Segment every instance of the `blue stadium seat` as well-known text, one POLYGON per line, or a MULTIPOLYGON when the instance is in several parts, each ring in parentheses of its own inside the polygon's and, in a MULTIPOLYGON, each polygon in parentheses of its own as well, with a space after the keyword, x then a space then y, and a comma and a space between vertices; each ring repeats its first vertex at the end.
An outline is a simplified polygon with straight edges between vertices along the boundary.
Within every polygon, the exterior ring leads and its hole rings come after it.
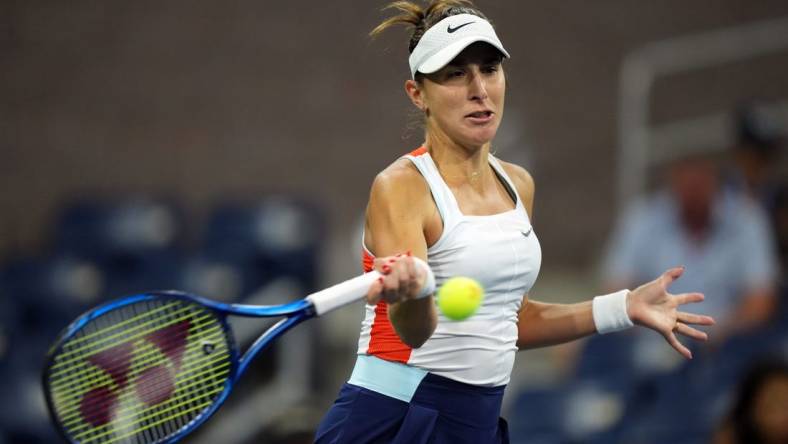
POLYGON ((0 359, 0 428, 6 435, 7 442, 59 442, 44 408, 40 384, 40 376, 46 353, 52 342, 61 330, 82 311, 98 302, 103 289, 103 276, 94 263, 69 256, 55 256, 44 258, 19 258, 4 265, 0 271, 0 323, 7 327, 8 335, 4 337, 0 359))
POLYGON ((40 377, 42 360, 40 356, 35 360, 24 364, 15 361, 13 366, 0 367, 0 444, 5 437, 7 444, 24 443, 56 443, 61 441, 46 411, 40 383, 40 377))
POLYGON ((56 249, 96 260, 110 260, 114 258, 134 256, 174 249, 183 238, 182 221, 183 217, 174 204, 163 200, 140 197, 131 198, 97 199, 86 199, 66 205, 58 216, 55 226, 54 241, 56 249))
POLYGON ((0 272, 0 289, 4 297, 8 297, 17 310, 18 325, 34 332, 51 332, 54 324, 63 327, 62 323, 70 320, 89 307, 101 301, 104 295, 106 281, 104 275, 96 263, 72 256, 55 255, 51 257, 39 258, 19 258, 6 264, 0 272))
POLYGON ((692 444, 709 442, 712 432, 729 410, 738 383, 752 363, 771 355, 783 353, 788 340, 784 324, 775 323, 763 328, 730 338, 718 349, 699 348, 695 351, 693 360, 684 364, 676 371, 651 378, 640 383, 630 402, 620 430, 620 442, 657 443, 671 442, 692 444))
POLYGON ((657 375, 640 383, 629 404, 620 432, 622 442, 636 442, 651 443, 674 442, 690 444, 708 442, 712 432, 727 409, 727 398, 733 388, 732 380, 717 365, 719 355, 707 350, 696 350, 693 360, 685 363, 673 372, 657 375))
POLYGON ((110 199, 86 198, 67 205, 62 209, 55 224, 54 243, 55 251, 95 261, 106 277, 106 295, 116 297, 148 290, 176 288, 172 272, 184 255, 183 246, 186 235, 184 231, 184 214, 175 203, 160 198, 142 197, 117 197, 110 199))
POLYGON ((509 426, 512 443, 545 444, 559 444, 567 442, 565 431, 564 415, 567 404, 568 395, 566 391, 559 387, 553 388, 534 388, 525 390, 518 394, 509 418, 509 426))
POLYGON ((566 404, 563 412, 565 432, 571 442, 607 442, 614 435, 623 416, 630 395, 628 391, 630 387, 629 382, 617 382, 609 380, 597 380, 573 381, 565 384, 566 396, 566 404))
POLYGON ((225 203, 216 207, 209 219, 203 242, 205 256, 247 266, 254 270, 255 279, 252 283, 255 288, 263 285, 275 278, 286 276, 293 277, 308 290, 315 289, 317 284, 317 267, 324 230, 325 219, 316 207, 299 199, 280 196, 276 196, 255 202, 225 203))
POLYGON ((636 374, 633 354, 635 343, 633 336, 627 332, 604 335, 596 335, 585 340, 575 368, 574 380, 594 382, 607 386, 610 390, 619 386, 622 390, 627 389, 629 385, 635 382, 636 374))
POLYGON ((182 259, 177 265, 177 269, 172 271, 173 285, 170 287, 220 301, 233 302, 239 301, 252 290, 253 273, 242 264, 226 260, 199 255, 190 255, 182 259))

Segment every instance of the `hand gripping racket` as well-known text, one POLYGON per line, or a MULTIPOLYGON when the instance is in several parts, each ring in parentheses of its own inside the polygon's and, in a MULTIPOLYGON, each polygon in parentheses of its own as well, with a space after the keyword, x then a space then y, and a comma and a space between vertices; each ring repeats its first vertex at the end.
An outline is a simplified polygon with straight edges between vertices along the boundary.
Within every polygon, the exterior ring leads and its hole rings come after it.
MULTIPOLYGON (((380 274, 373 271, 310 295, 303 299, 283 305, 261 306, 226 304, 175 291, 144 293, 109 302, 85 313, 66 328, 48 354, 43 377, 45 396, 53 420, 65 438, 72 443, 169 443, 177 441, 206 421, 222 404, 253 358, 279 336, 301 322, 361 299, 380 274), (227 320, 228 315, 255 317, 284 317, 260 336, 244 354, 240 354, 227 320)), ((415 264, 427 277, 421 294, 432 294, 435 286, 434 277, 426 263, 414 257, 415 264)))

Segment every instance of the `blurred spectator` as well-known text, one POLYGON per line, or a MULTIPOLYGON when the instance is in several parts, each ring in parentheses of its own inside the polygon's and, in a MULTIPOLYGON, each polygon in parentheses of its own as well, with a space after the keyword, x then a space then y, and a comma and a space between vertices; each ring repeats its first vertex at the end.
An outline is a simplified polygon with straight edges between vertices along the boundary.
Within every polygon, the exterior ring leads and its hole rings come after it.
POLYGON ((783 362, 767 362, 754 366, 739 386, 739 391, 730 415, 722 425, 713 438, 713 444, 781 444, 788 443, 788 365, 783 362))
POLYGON ((740 105, 734 113, 737 143, 734 147, 734 168, 726 178, 727 185, 736 190, 743 192, 762 204, 768 213, 772 214, 775 208, 778 189, 786 184, 780 183, 776 177, 774 169, 783 143, 780 126, 771 117, 764 103, 751 102, 740 105))
POLYGON ((726 176, 726 186, 733 190, 745 193, 761 204, 772 222, 778 245, 778 250, 784 276, 788 263, 788 181, 783 177, 779 177, 776 170, 785 140, 784 131, 774 117, 774 113, 769 111, 766 103, 751 101, 740 105, 734 112, 734 122, 737 140, 733 152, 733 167, 726 176))
MULTIPOLYGON (((788 291, 788 282, 786 282, 786 275, 788 275, 788 183, 783 187, 777 192, 775 199, 775 204, 773 214, 773 219, 778 250, 782 267, 781 274, 784 286, 788 291)), ((788 301, 783 300, 783 303, 788 303, 788 301)))
MULTIPOLYGON (((748 330, 764 324, 772 313, 776 302, 775 289, 777 270, 772 233, 764 213, 753 201, 742 194, 721 188, 719 178, 719 163, 714 157, 704 154, 693 154, 670 160, 665 169, 666 186, 653 196, 642 199, 626 211, 612 235, 603 267, 605 283, 612 288, 628 287, 644 280, 652 279, 671 266, 684 265, 687 272, 669 288, 673 294, 698 290, 706 295, 705 301, 689 311, 697 311, 713 316, 717 322, 710 339, 717 342, 735 332, 748 330)), ((660 354, 644 349, 639 351, 659 365, 660 354)))

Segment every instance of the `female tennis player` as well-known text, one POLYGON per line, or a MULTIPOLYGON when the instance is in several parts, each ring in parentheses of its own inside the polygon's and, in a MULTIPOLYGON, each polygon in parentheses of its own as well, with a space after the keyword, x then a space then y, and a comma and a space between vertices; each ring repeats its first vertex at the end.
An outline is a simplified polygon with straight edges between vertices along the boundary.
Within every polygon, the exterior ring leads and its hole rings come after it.
POLYGON ((467 0, 434 0, 425 8, 403 0, 389 5, 401 13, 386 20, 371 32, 373 36, 398 23, 413 27, 409 46, 411 78, 405 81, 405 93, 424 115, 426 143, 393 163, 377 176, 371 188, 364 233, 364 265, 367 271, 374 268, 386 275, 369 289, 366 317, 361 328, 357 361, 351 376, 317 430, 317 443, 508 443, 507 423, 499 418, 502 397, 518 350, 562 343, 593 334, 616 331, 638 324, 657 331, 680 353, 690 359, 690 351, 675 338, 677 333, 705 341, 706 335, 689 324, 711 325, 712 318, 678 311, 680 305, 703 300, 698 293, 670 295, 666 287, 682 274, 683 268, 671 269, 655 280, 631 291, 624 290, 578 304, 564 305, 535 302, 527 295, 537 276, 541 260, 540 247, 530 222, 534 198, 534 181, 524 168, 496 159, 489 151, 504 112, 506 81, 502 60, 510 57, 486 17, 467 0), (437 285, 454 275, 476 278, 486 290, 485 300, 475 315, 463 321, 452 321, 438 313, 432 296, 418 295, 422 277, 414 268, 411 255, 425 259, 434 271, 437 285))

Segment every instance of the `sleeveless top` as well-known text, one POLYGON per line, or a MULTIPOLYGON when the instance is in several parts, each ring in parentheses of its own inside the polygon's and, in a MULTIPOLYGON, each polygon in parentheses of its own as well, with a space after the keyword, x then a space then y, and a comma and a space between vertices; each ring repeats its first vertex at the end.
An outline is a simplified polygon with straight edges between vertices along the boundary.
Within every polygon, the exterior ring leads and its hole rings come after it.
MULTIPOLYGON (((415 165, 426 181, 443 222, 443 230, 440 237, 427 251, 427 261, 434 273, 437 287, 451 277, 464 276, 477 280, 485 290, 483 303, 474 315, 462 321, 452 321, 440 313, 437 328, 431 337, 419 348, 413 349, 400 340, 387 316, 387 304, 383 301, 374 306, 367 305, 359 340, 358 354, 371 355, 389 361, 404 363, 459 382, 482 386, 500 386, 508 383, 517 349, 518 327, 518 313, 524 296, 535 282, 541 263, 541 249, 524 206, 512 182, 496 158, 489 154, 489 163, 498 177, 516 200, 516 208, 499 214, 481 216, 463 215, 453 194, 440 175, 436 166, 426 148, 422 147, 405 156, 415 165)), ((364 271, 371 271, 374 259, 373 255, 364 247, 364 271)))

